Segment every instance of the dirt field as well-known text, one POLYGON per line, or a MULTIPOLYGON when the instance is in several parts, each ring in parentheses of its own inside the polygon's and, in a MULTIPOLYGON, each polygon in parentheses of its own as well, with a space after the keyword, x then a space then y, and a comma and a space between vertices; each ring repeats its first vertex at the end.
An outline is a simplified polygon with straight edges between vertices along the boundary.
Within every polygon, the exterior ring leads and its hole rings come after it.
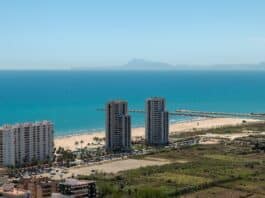
POLYGON ((82 173, 82 175, 87 175, 91 174, 91 171, 94 170, 98 172, 115 173, 126 170, 134 169, 142 167, 158 165, 163 165, 171 162, 168 161, 163 159, 158 160, 148 159, 141 160, 135 159, 126 159, 124 160, 114 161, 105 163, 98 165, 86 166, 88 167, 73 168, 69 169, 69 173, 79 174, 82 173))

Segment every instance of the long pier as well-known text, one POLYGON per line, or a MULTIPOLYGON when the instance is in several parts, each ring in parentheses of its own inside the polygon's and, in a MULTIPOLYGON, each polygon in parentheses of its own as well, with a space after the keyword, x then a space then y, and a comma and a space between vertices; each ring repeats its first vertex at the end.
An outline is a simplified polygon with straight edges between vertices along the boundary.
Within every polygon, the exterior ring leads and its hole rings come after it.
MULTIPOLYGON (((177 110, 173 112, 169 112, 169 115, 176 116, 181 116, 194 117, 198 117, 217 118, 232 117, 239 118, 247 118, 252 119, 265 120, 265 113, 237 113, 219 112, 211 112, 203 111, 185 110, 177 110)), ((134 113, 145 113, 145 110, 139 109, 130 109, 129 112, 134 113)), ((104 108, 100 108, 96 110, 99 111, 105 111, 105 109, 104 108)))
POLYGON ((257 119, 261 120, 265 120, 265 114, 261 113, 237 113, 219 112, 210 112, 202 111, 184 110, 177 110, 173 113, 176 114, 184 116, 188 116, 203 117, 229 117, 246 118, 257 119))

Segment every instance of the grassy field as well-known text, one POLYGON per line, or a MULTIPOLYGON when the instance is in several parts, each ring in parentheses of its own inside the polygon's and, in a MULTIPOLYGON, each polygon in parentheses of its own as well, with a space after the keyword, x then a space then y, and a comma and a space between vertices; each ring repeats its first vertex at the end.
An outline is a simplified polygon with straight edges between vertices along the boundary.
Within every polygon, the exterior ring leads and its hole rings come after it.
MULTIPOLYGON (((166 150, 141 157, 144 158, 161 158, 171 160, 173 163, 161 166, 153 166, 111 174, 98 173, 94 175, 82 178, 96 180, 100 192, 102 197, 143 197, 147 198, 172 197, 250 197, 265 197, 265 153, 246 146, 242 147, 232 143, 224 145, 220 144, 216 145, 200 145, 178 149, 166 150), (177 163, 178 160, 187 163, 177 163)), ((265 128, 264 126, 258 126, 252 125, 254 128, 248 127, 248 130, 257 129, 261 130, 265 128)), ((243 127, 238 127, 241 131, 243 127)), ((227 129, 222 130, 227 131, 227 129)))

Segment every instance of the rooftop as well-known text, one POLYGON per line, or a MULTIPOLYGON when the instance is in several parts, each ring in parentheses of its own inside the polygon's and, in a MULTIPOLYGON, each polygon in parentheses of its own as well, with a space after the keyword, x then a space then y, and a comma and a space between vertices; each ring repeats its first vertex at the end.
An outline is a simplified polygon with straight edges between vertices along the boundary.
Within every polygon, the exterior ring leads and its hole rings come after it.
POLYGON ((107 103, 109 104, 114 104, 127 103, 127 101, 125 100, 112 100, 107 103))
POLYGON ((75 185, 83 185, 87 184, 94 183, 94 181, 84 180, 70 179, 66 179, 65 182, 62 183, 62 184, 74 186, 75 185))
POLYGON ((165 98, 156 96, 154 97, 150 97, 146 99, 147 101, 152 100, 165 100, 165 98))
POLYGON ((14 195, 19 196, 28 194, 28 192, 22 189, 14 188, 14 184, 4 184, 0 189, 0 193, 4 195, 14 195))
POLYGON ((27 127, 34 126, 49 125, 53 125, 53 123, 49 121, 45 120, 43 121, 29 122, 21 123, 17 123, 12 125, 8 124, 6 124, 1 127, 0 126, 0 130, 3 129, 1 130, 6 129, 12 129, 20 127, 27 127))

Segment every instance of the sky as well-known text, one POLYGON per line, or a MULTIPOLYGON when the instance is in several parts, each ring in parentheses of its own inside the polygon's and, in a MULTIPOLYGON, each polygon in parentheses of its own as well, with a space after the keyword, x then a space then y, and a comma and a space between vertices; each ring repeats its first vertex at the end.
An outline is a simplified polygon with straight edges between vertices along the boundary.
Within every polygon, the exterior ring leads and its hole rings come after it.
POLYGON ((0 5, 0 69, 66 69, 72 67, 111 67, 124 64, 134 58, 138 58, 172 64, 190 64, 195 65, 228 64, 257 63, 265 61, 265 0, 259 0, 172 0, 104 0, 55 0, 35 1, 23 0, 1 0, 0 5))

